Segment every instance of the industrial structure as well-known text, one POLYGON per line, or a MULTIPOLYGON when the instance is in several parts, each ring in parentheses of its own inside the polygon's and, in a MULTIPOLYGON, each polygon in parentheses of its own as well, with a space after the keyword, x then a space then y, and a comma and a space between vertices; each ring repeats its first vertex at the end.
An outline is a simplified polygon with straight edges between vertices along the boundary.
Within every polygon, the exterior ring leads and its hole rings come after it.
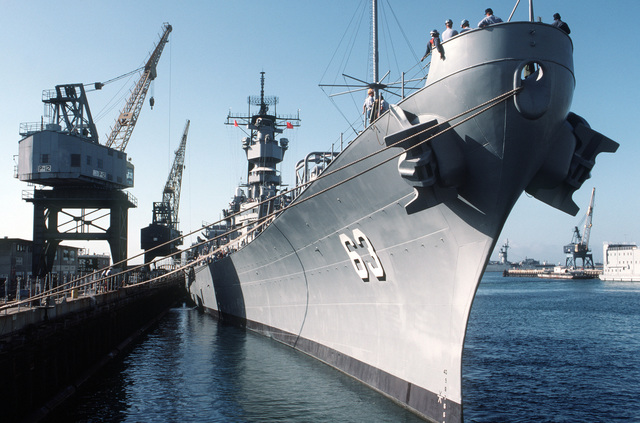
POLYGON ((566 255, 566 261, 565 266, 568 268, 576 268, 578 264, 577 260, 582 259, 582 268, 594 268, 593 256, 589 247, 589 241, 592 224, 592 219, 594 206, 595 186, 592 190, 590 201, 586 214, 582 235, 581 234, 578 226, 574 226, 573 237, 571 243, 564 246, 564 252, 566 255))
MULTIPOLYGON (((277 187, 281 185, 281 177, 276 168, 277 164, 281 163, 288 146, 289 140, 285 138, 276 139, 277 134, 283 133, 282 127, 289 129, 300 126, 299 112, 295 115, 277 115, 277 105, 279 101, 278 96, 265 96, 265 72, 261 71, 260 78, 261 87, 259 96, 248 96, 247 100, 248 108, 247 113, 234 114, 230 112, 227 116, 226 125, 242 126, 249 130, 250 134, 242 139, 242 148, 246 151, 247 163, 246 185, 241 186, 247 189, 246 196, 242 189, 238 190, 229 210, 223 211, 226 217, 241 210, 241 203, 248 199, 261 203, 258 210, 254 210, 248 213, 251 217, 242 216, 227 219, 227 226, 232 227, 242 222, 245 227, 239 231, 244 233, 253 226, 253 221, 259 216, 264 216, 285 205, 291 200, 287 198, 277 196, 272 200, 267 202, 263 201, 275 195, 277 187), (251 111, 252 106, 259 108, 257 114, 251 111)), ((245 205, 246 209, 252 208, 245 205)))
MULTIPOLYGON (((34 204, 32 276, 43 276, 51 271, 57 247, 62 240, 105 240, 109 242, 113 263, 124 262, 127 256, 128 209, 137 206, 135 198, 123 189, 134 187, 134 167, 124 152, 136 123, 150 85, 157 75, 156 68, 172 27, 165 22, 159 41, 143 67, 135 71, 141 71, 141 75, 123 109, 117 118, 105 145, 100 145, 83 84, 65 84, 56 86, 54 90, 44 90, 42 100, 45 105, 45 115, 41 122, 21 124, 20 133, 18 170, 16 175, 20 180, 39 185, 34 191, 23 193, 23 199, 34 204)), ((105 83, 95 83, 94 88, 100 90, 105 83)))
POLYGON ((509 245, 508 238, 505 243, 502 246, 499 251, 499 263, 503 265, 509 265, 510 263, 508 260, 508 250, 510 246, 509 245))
POLYGON ((153 202, 153 210, 152 223, 141 231, 141 247, 145 252, 145 263, 150 263, 154 258, 172 255, 178 251, 177 246, 182 245, 181 233, 178 228, 179 220, 179 206, 187 138, 190 124, 190 120, 187 120, 180 144, 175 153, 175 158, 164 188, 162 202, 153 202))
POLYGON ((601 280, 608 281, 640 282, 640 250, 635 243, 603 243, 603 270, 599 277, 601 280))
MULTIPOLYGON (((17 288, 27 289, 27 281, 32 272, 32 260, 33 242, 25 239, 4 237, 0 239, 0 299, 13 298, 17 298, 17 288)), ((81 248, 61 244, 57 246, 52 264, 52 270, 51 274, 59 281, 68 280, 75 276, 80 269, 84 255, 81 248)))

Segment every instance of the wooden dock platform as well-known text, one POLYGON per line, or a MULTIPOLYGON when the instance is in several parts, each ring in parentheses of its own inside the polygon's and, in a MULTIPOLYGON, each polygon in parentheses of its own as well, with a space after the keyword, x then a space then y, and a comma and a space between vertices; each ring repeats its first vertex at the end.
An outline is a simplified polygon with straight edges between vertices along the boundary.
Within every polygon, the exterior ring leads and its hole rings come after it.
POLYGON ((74 394, 80 386, 109 361, 118 356, 136 339, 174 305, 185 300, 184 272, 179 271, 139 282, 124 279, 111 281, 108 277, 57 290, 53 289, 25 300, 0 304, 0 399, 3 421, 38 421, 44 418, 48 413, 74 394))

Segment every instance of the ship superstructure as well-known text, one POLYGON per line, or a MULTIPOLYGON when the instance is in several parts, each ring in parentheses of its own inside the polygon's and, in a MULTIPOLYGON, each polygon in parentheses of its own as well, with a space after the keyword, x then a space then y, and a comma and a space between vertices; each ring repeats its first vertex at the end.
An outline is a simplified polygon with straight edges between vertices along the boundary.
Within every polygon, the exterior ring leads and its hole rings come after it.
POLYGON ((228 114, 225 124, 249 130, 247 136, 242 138, 242 149, 246 152, 247 162, 246 182, 237 188, 228 208, 223 210, 224 220, 214 225, 205 225, 204 237, 212 241, 206 243, 201 239, 202 246, 197 250, 200 255, 223 245, 220 255, 234 251, 251 242, 271 221, 277 212, 291 203, 294 192, 280 194, 282 182, 278 166, 283 160, 290 141, 284 137, 278 137, 287 129, 292 129, 299 126, 301 121, 299 115, 278 115, 276 111, 278 96, 265 96, 265 72, 261 72, 260 85, 261 83, 260 96, 249 96, 247 100, 248 110, 246 114, 228 114))
POLYGON ((499 253, 498 251, 499 257, 499 261, 490 261, 487 265, 485 271, 488 272, 503 272, 507 270, 512 267, 512 263, 509 262, 508 257, 508 249, 510 248, 508 240, 500 247, 499 253))

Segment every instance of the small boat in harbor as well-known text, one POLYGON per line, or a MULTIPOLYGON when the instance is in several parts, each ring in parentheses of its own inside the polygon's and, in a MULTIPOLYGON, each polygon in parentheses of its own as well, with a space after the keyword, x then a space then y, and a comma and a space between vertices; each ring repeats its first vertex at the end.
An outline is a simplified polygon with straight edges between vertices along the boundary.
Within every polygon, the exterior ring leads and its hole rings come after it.
POLYGON ((595 269, 573 269, 562 267, 555 267, 552 271, 550 270, 539 272, 537 276, 540 278, 549 279, 591 279, 598 278, 599 270, 595 269))

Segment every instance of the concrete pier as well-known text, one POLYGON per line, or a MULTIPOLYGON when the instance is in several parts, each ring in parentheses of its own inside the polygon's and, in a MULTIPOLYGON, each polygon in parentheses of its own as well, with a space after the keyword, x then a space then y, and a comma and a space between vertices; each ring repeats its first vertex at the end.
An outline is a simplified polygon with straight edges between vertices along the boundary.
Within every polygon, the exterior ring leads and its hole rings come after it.
POLYGON ((0 413, 2 421, 12 422, 27 421, 39 421, 53 409, 75 393, 78 388, 101 367, 120 353, 172 306, 185 300, 184 272, 176 272, 144 283, 121 287, 105 292, 81 295, 73 294, 51 299, 47 306, 22 305, 18 308, 5 306, 0 309, 0 413))

